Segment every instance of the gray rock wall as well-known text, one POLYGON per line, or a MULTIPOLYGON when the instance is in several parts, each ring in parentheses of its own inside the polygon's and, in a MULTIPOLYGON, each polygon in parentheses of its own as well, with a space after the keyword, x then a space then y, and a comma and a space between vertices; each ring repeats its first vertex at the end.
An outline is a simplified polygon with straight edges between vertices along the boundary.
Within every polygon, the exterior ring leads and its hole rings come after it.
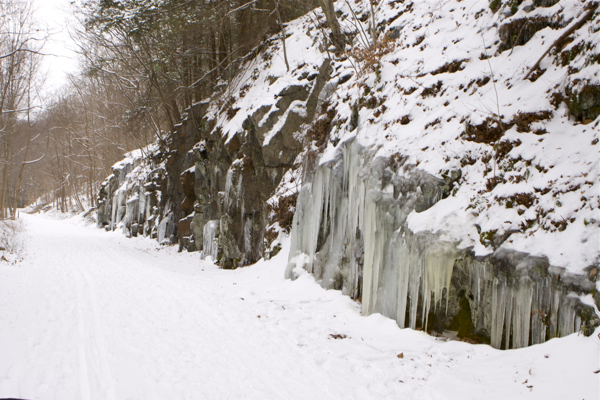
POLYGON ((165 172, 163 158, 163 152, 157 147, 150 145, 147 149, 129 154, 125 159, 112 167, 113 172, 101 185, 96 201, 97 207, 97 226, 109 230, 122 229, 127 236, 136 236, 140 234, 158 238, 161 221, 165 230, 161 233, 168 238, 173 234, 173 223, 167 226, 164 209, 160 204, 162 200, 165 181, 165 172))
POLYGON ((291 168, 297 156, 304 148, 303 129, 315 119, 323 90, 331 72, 329 60, 325 60, 314 79, 304 81, 304 85, 291 85, 282 89, 275 104, 261 107, 251 115, 247 115, 241 128, 233 137, 225 138, 215 121, 228 110, 223 110, 222 114, 207 116, 210 102, 199 103, 190 108, 184 120, 153 155, 119 163, 113 167, 113 174, 102 185, 98 200, 98 224, 113 229, 120 225, 129 235, 140 232, 156 237, 161 242, 178 243, 181 250, 202 251, 204 246, 204 233, 207 222, 218 220, 217 250, 211 249, 211 254, 219 254, 216 261, 224 268, 233 268, 254 263, 263 256, 265 229, 268 221, 267 201, 273 194, 285 172, 291 168), (144 165, 145 172, 132 173, 137 164, 144 165), (264 140, 268 133, 270 140, 264 140))

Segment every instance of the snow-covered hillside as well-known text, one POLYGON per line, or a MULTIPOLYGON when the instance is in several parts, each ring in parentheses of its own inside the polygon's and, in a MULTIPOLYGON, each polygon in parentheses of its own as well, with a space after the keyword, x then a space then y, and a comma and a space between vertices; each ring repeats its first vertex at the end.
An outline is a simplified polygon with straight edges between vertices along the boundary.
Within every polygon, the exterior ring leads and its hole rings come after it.
POLYGON ((599 249, 598 114, 600 87, 598 48, 600 21, 594 13, 592 20, 575 31, 559 48, 550 46, 566 31, 596 9, 598 3, 566 1, 547 7, 535 7, 534 1, 522 2, 513 16, 508 5, 493 13, 486 1, 427 1, 423 2, 384 2, 376 14, 382 43, 376 63, 370 65, 368 56, 339 63, 339 67, 351 72, 356 68, 360 73, 337 89, 334 105, 339 121, 345 121, 331 135, 342 140, 354 134, 363 146, 379 145, 379 156, 403 155, 407 163, 440 178, 460 170, 451 196, 426 211, 409 216, 409 226, 414 231, 445 231, 449 240, 460 242, 459 247, 472 247, 476 255, 485 255, 494 251, 493 238, 510 234, 502 247, 548 257, 552 265, 577 273, 598 262, 599 249), (584 91, 594 91, 580 111, 576 109, 584 91), (357 131, 350 129, 353 108, 358 106, 357 131), (529 74, 539 58, 549 50, 536 72, 529 74), (593 116, 585 113, 595 108, 593 116))
MULTIPOLYGON (((599 99, 597 2, 519 2, 492 12, 487 2, 451 2, 383 3, 375 13, 379 33, 377 42, 367 35, 368 29, 355 29, 354 47, 345 59, 332 64, 340 76, 354 75, 338 87, 324 109, 320 121, 328 118, 327 139, 313 142, 323 154, 305 180, 294 222, 292 256, 287 276, 300 266, 314 273, 325 287, 341 288, 353 297, 362 298, 363 313, 379 312, 397 320, 399 325, 441 332, 445 328, 472 331, 477 341, 487 336, 494 347, 522 347, 582 329, 589 334, 597 322, 583 322, 597 311, 591 294, 598 293, 599 222, 598 217, 598 113, 599 99), (460 328, 460 314, 469 315, 474 327, 460 328)), ((350 11, 347 4, 341 7, 351 27, 371 15, 370 6, 361 11, 359 3, 350 11)))
POLYGON ((598 40, 600 22, 597 2, 540 0, 514 1, 382 1, 372 8, 367 1, 336 2, 338 20, 347 39, 346 52, 338 52, 330 44, 326 19, 319 9, 285 26, 285 54, 281 36, 274 36, 239 63, 239 74, 215 88, 214 97, 192 107, 177 130, 148 157, 125 162, 133 167, 140 163, 136 177, 116 177, 127 169, 120 164, 101 192, 100 225, 121 226, 128 232, 160 235, 160 241, 179 242, 181 249, 204 250, 226 269, 247 265, 281 250, 279 231, 291 231, 292 247, 286 276, 294 278, 307 269, 326 288, 336 288, 361 301, 363 314, 380 313, 396 320, 398 325, 438 332, 453 328, 465 339, 492 343, 496 347, 522 347, 581 330, 590 335, 598 323, 599 231, 598 131, 600 107, 598 40))

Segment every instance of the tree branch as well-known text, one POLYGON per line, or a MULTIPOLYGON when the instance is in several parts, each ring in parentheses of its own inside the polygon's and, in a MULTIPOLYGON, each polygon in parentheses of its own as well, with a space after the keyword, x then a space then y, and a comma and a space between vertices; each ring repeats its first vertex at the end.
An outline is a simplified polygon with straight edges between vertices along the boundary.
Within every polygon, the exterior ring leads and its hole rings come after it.
POLYGON ((549 47, 542 55, 534 65, 528 72, 523 79, 528 79, 532 72, 539 68, 540 63, 549 52, 555 47, 559 46, 565 41, 567 37, 580 28, 589 20, 597 9, 600 3, 596 2, 588 4, 590 8, 588 11, 580 20, 576 22, 568 29, 556 40, 552 43, 549 47))

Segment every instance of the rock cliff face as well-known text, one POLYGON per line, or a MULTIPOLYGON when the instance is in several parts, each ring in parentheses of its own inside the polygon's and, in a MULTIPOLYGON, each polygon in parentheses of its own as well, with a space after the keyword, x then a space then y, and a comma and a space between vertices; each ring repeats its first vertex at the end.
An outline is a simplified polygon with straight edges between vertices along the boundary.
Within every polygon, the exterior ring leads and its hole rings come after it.
POLYGON ((432 332, 457 331, 460 337, 500 348, 522 347, 579 331, 589 334, 600 323, 595 305, 600 304, 598 233, 598 91, 597 46, 586 32, 600 32, 596 2, 494 2, 466 8, 459 0, 433 6, 419 3, 384 1, 374 17, 363 3, 338 3, 340 20, 352 45, 345 54, 329 53, 324 16, 317 12, 286 26, 287 68, 280 37, 271 39, 240 67, 237 78, 216 87, 214 96, 190 108, 179 126, 160 143, 127 155, 101 187, 98 200, 98 225, 134 236, 143 234, 211 258, 225 269, 249 265, 277 251, 280 231, 291 233, 292 246, 286 276, 294 279, 300 267, 309 271, 326 288, 337 289, 362 302, 364 315, 378 312, 396 320, 399 326, 432 332), (376 22, 377 41, 365 34, 372 19, 376 22))
MULTIPOLYGON (((113 173, 102 186, 98 202, 98 224, 112 230, 119 226, 128 234, 134 236, 141 232, 154 236, 162 243, 179 243, 180 249, 191 251, 204 250, 205 234, 211 237, 208 243, 216 242, 216 247, 202 254, 210 255, 224 268, 233 268, 254 263, 262 257, 265 249, 264 237, 269 220, 270 208, 267 201, 273 195, 283 176, 294 164, 295 159, 305 146, 303 131, 312 121, 327 92, 323 90, 331 74, 330 60, 320 55, 311 66, 304 62, 297 62, 294 78, 285 83, 274 84, 273 76, 259 73, 257 69, 241 72, 240 81, 249 79, 243 75, 247 71, 252 74, 249 80, 260 84, 241 86, 236 94, 226 100, 226 94, 216 94, 213 100, 194 105, 165 142, 129 156, 113 167, 113 173), (269 100, 258 103, 253 108, 246 106, 242 112, 235 105, 235 99, 242 99, 250 88, 262 91, 263 84, 268 86, 269 100)), ((263 60, 269 58, 269 48, 262 55, 263 60)), ((276 44, 270 51, 277 51, 276 44)))

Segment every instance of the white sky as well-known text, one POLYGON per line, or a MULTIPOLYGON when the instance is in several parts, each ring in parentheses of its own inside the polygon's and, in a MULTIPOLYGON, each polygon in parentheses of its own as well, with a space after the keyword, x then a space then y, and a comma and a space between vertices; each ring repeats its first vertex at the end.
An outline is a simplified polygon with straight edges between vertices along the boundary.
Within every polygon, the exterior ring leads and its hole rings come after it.
POLYGON ((67 82, 67 74, 76 72, 77 66, 76 55, 74 51, 75 45, 69 34, 69 28, 73 28, 75 23, 70 10, 70 0, 34 0, 35 7, 37 8, 37 20, 43 25, 48 27, 51 35, 44 48, 44 53, 48 54, 44 59, 42 70, 47 72, 47 78, 44 90, 44 97, 50 97, 55 94, 57 90, 67 82))

